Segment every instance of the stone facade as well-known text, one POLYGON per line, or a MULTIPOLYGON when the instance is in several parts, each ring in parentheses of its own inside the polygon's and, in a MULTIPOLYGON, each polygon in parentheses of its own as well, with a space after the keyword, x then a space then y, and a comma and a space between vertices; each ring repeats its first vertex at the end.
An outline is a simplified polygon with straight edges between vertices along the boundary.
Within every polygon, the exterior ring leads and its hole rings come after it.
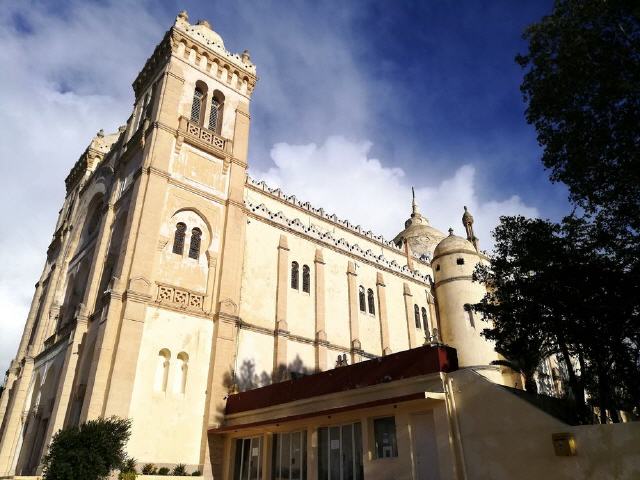
POLYGON ((468 238, 446 236, 429 225, 415 205, 404 230, 391 242, 247 177, 250 98, 258 78, 248 53, 231 54, 205 20, 192 25, 183 11, 161 41, 134 82, 135 107, 125 126, 109 136, 99 131, 66 178, 67 192, 26 322, 18 352, 9 369, 0 403, 0 475, 28 475, 40 472, 40 461, 56 430, 98 417, 116 415, 134 420, 128 452, 140 462, 169 467, 182 462, 210 477, 220 477, 224 446, 206 432, 224 423, 224 402, 229 393, 254 388, 297 375, 334 368, 338 359, 353 363, 441 341, 458 349, 461 366, 487 365, 498 356, 480 334, 481 326, 464 307, 481 299, 484 289, 470 280, 473 267, 482 261, 468 216, 463 219, 468 238))

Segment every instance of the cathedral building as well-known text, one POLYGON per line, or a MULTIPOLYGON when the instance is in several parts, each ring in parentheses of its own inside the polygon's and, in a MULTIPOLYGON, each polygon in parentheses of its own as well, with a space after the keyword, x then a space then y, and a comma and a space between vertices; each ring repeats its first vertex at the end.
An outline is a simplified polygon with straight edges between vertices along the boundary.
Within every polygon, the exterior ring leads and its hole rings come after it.
MULTIPOLYGON (((135 105, 127 123, 112 134, 97 133, 66 177, 66 195, 35 291, 18 351, 8 371, 0 403, 0 476, 40 474, 42 457, 57 430, 100 417, 132 418, 132 434, 126 450, 140 463, 171 468, 180 463, 208 478, 249 479, 475 478, 468 472, 470 463, 483 457, 480 468, 495 468, 476 432, 459 408, 475 419, 492 417, 475 411, 482 398, 501 409, 511 405, 499 384, 513 385, 513 378, 490 363, 499 357, 481 333, 483 326, 467 306, 482 299, 484 287, 471 281, 474 267, 485 260, 473 231, 473 218, 465 208, 460 236, 434 229, 414 201, 400 233, 391 241, 251 178, 247 175, 251 96, 258 77, 248 52, 232 55, 206 20, 192 24, 182 11, 133 82, 135 105)), ((543 455, 550 455, 550 441, 544 441, 543 455)))

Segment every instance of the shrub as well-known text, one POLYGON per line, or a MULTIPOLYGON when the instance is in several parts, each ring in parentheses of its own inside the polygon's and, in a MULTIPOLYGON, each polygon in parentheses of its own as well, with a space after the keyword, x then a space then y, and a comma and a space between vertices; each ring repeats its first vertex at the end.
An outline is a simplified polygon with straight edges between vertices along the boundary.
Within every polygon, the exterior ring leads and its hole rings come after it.
POLYGON ((125 446, 130 434, 131 420, 114 417, 89 421, 80 425, 61 430, 54 436, 49 451, 43 459, 43 480, 67 480, 71 479, 98 480, 108 476, 114 470, 122 466, 127 458, 125 446))
POLYGON ((202 472, 198 470, 197 470, 193 472, 192 471, 192 476, 202 476, 202 472))
POLYGON ((177 476, 187 476, 186 468, 186 464, 177 464, 174 468, 172 474, 172 475, 177 476))
POLYGON ((163 476, 169 475, 170 469, 166 467, 162 467, 158 469, 157 474, 163 476))
POLYGON ((145 464, 142 469, 142 474, 147 475, 151 475, 156 473, 157 471, 155 465, 151 463, 147 464, 145 464))
POLYGON ((128 472, 122 472, 118 475, 118 479, 121 480, 136 480, 138 474, 134 471, 130 471, 128 472))

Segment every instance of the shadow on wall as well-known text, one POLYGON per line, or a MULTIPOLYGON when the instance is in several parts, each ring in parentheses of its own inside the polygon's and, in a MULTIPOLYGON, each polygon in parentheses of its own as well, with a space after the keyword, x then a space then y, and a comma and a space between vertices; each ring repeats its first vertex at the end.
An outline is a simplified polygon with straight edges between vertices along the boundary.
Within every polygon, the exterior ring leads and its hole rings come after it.
POLYGON ((229 393, 243 392, 275 383, 287 380, 294 379, 314 373, 314 370, 305 367, 300 357, 296 356, 294 360, 287 365, 281 364, 272 372, 263 371, 258 373, 254 360, 244 360, 235 373, 231 371, 225 374, 223 382, 229 393))

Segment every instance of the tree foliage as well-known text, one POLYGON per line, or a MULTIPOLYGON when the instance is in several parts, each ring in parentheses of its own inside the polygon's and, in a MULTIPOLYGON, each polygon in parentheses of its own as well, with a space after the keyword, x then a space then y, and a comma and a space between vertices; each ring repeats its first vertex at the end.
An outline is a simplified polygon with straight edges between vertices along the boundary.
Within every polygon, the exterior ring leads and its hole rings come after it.
POLYGON ((527 379, 531 379, 543 358, 555 353, 566 368, 571 395, 579 413, 585 416, 585 391, 591 404, 600 407, 601 411, 622 409, 631 411, 640 407, 639 343, 640 327, 638 304, 633 285, 628 285, 625 266, 617 263, 615 257, 599 247, 597 233, 593 225, 583 219, 570 216, 558 224, 546 220, 504 216, 494 233, 496 244, 488 265, 480 265, 474 274, 475 279, 488 286, 488 294, 473 308, 491 322, 490 328, 484 330, 483 335, 496 342, 496 349, 527 379))
POLYGON ((75 427, 71 427, 60 431, 54 436, 48 453, 43 460, 44 468, 43 479, 48 480, 66 480, 70 479, 99 480, 108 477, 112 470, 121 468, 127 459, 125 447, 130 435, 131 420, 112 417, 111 418, 92 420, 75 427))
MULTIPOLYGON (((637 243, 640 226, 640 45, 640 3, 632 0, 556 0, 553 11, 525 31, 524 37, 528 42, 528 52, 515 58, 526 71, 521 88, 527 103, 526 118, 536 129, 543 152, 542 161, 551 171, 551 180, 564 182, 569 188, 573 200, 592 214, 596 214, 611 232, 623 237, 621 241, 637 243)), ((633 243, 618 246, 634 247, 633 243)))

